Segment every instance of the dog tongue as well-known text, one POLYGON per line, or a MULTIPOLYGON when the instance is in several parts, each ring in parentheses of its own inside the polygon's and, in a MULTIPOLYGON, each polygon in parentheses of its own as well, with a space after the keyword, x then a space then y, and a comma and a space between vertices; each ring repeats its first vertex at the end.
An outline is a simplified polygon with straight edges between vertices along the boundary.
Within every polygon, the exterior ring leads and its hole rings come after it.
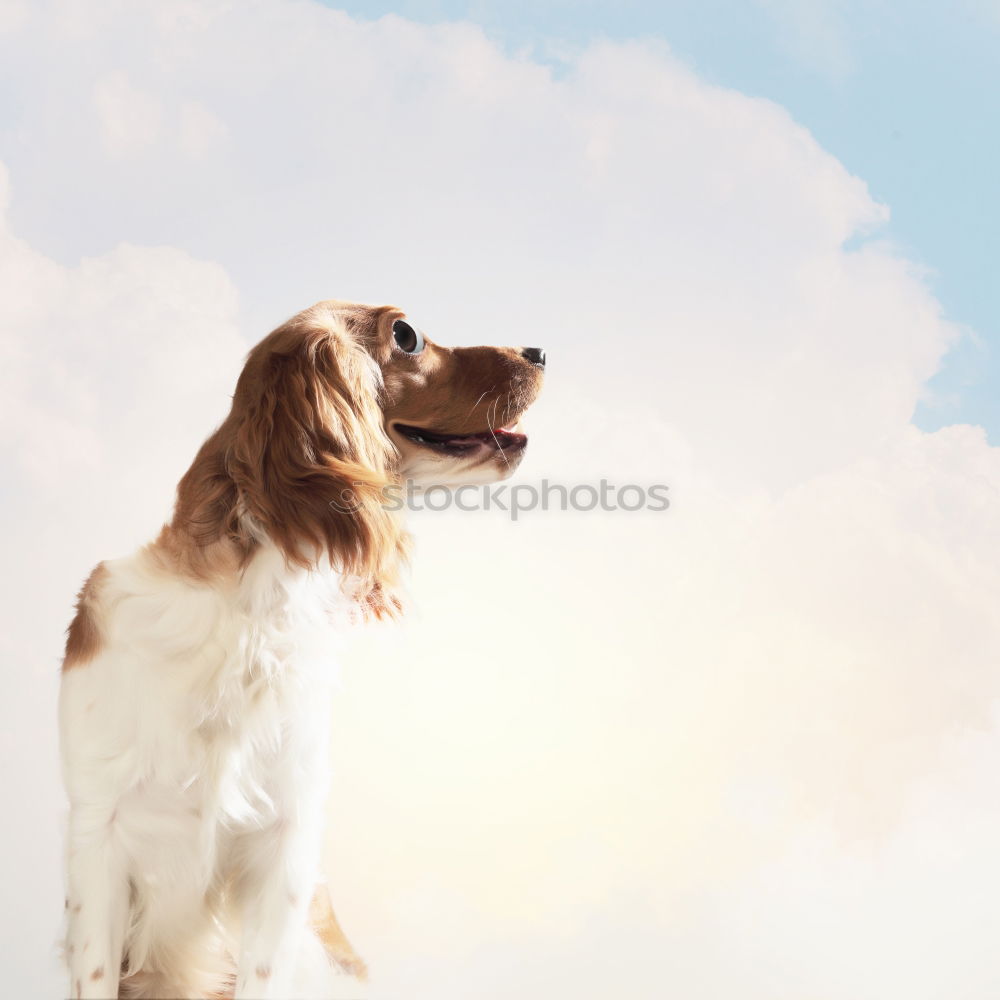
POLYGON ((511 444, 524 437, 524 436, 515 431, 504 428, 495 429, 491 434, 491 438, 496 440, 502 447, 506 447, 511 444))

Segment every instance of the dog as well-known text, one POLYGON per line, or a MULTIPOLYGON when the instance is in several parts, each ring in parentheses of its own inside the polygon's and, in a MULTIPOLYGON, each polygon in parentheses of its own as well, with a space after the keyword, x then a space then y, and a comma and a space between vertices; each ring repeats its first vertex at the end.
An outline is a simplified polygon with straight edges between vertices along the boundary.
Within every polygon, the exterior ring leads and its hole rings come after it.
POLYGON ((66 956, 72 997, 275 998, 326 996, 337 978, 365 970, 339 927, 318 870, 327 784, 328 714, 333 641, 357 618, 396 618, 402 611, 398 578, 407 553, 407 534, 384 491, 407 480, 427 485, 496 481, 514 472, 528 443, 518 421, 541 389, 546 356, 540 348, 442 347, 430 341, 399 309, 328 300, 297 314, 253 348, 239 377, 228 417, 205 442, 179 483, 172 517, 154 541, 130 556, 100 563, 83 585, 67 635, 59 698, 61 756, 68 799, 66 956))

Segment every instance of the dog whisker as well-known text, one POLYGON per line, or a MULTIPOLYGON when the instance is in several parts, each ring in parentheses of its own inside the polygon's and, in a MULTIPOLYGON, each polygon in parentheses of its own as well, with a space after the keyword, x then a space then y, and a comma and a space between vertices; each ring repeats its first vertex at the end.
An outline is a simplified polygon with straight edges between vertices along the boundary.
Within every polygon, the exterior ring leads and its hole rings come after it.
POLYGON ((513 412, 513 403, 511 390, 506 393, 506 401, 502 423, 505 427, 513 412))
MULTIPOLYGON (((496 435, 493 425, 493 419, 489 418, 489 430, 497 446, 498 452, 501 457, 508 468, 510 468, 510 464, 496 435)), ((491 408, 494 416, 499 402, 499 397, 495 397, 491 408)))
POLYGON ((486 395, 494 390, 495 384, 487 390, 483 392, 473 405, 466 417, 467 420, 470 415, 471 416, 482 400, 486 395))

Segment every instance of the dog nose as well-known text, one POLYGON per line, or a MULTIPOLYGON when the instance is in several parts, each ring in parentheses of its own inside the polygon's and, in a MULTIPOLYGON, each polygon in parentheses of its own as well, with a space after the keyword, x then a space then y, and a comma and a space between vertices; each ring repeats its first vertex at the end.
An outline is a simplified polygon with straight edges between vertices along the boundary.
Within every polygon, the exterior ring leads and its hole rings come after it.
POLYGON ((530 362, 544 369, 546 362, 546 355, 543 349, 535 347, 526 347, 521 349, 521 355, 530 362))

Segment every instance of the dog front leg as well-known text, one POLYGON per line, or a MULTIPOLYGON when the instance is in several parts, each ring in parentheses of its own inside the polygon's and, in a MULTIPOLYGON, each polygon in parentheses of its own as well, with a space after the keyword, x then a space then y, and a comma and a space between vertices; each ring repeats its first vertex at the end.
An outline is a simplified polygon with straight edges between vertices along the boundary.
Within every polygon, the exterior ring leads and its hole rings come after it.
POLYGON ((70 974, 71 997, 77 1000, 101 1000, 117 997, 129 901, 125 854, 114 836, 115 811, 101 808, 89 808, 76 805, 71 809, 68 844, 68 875, 66 956, 70 974))
POLYGON ((253 860, 245 872, 241 887, 242 905, 242 937, 235 1000, 277 1000, 290 994, 302 943, 307 927, 307 913, 318 866, 319 840, 318 830, 279 822, 274 829, 254 835, 249 855, 253 860))

